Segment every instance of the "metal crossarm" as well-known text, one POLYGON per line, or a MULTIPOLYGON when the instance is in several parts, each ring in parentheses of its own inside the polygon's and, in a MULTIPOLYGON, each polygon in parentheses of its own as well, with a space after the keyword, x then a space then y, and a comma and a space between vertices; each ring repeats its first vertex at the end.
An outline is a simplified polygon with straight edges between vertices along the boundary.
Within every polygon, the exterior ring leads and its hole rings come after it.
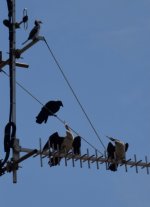
MULTIPOLYGON (((14 53, 16 57, 16 58, 20 58, 21 54, 22 54, 27 50, 34 45, 39 41, 44 39, 44 37, 40 36, 30 42, 22 48, 20 49, 16 49, 14 52, 14 53)), ((7 61, 2 61, 1 59, 0 64, 0 69, 1 69, 7 65, 11 64, 10 63, 10 59, 5 60, 7 61)), ((29 68, 28 67, 28 65, 21 63, 16 62, 16 66, 21 67, 29 68)))

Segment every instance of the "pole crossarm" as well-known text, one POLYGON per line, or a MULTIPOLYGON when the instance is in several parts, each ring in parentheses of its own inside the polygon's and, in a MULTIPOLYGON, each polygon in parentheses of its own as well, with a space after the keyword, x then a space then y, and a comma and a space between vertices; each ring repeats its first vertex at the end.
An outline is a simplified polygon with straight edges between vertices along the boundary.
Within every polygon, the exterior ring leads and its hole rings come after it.
MULTIPOLYGON (((30 42, 22 48, 20 49, 16 49, 14 52, 14 53, 16 57, 16 58, 20 58, 21 54, 22 54, 31 47, 41 40, 44 40, 44 37, 40 36, 30 42)), ((11 64, 10 63, 10 59, 8 59, 5 61, 0 60, 0 70, 7 65, 11 64)), ((26 67, 27 69, 28 65, 16 62, 16 66, 21 67, 26 67)))

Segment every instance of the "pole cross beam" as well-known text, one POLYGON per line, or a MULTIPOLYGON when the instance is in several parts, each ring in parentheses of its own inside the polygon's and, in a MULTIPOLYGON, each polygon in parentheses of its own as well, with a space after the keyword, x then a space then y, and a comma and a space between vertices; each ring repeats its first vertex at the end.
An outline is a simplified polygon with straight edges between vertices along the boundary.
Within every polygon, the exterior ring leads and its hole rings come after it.
MULTIPOLYGON (((34 45, 39 41, 42 40, 44 40, 44 37, 40 36, 30 42, 22 48, 20 49, 16 49, 13 53, 16 58, 20 58, 21 57, 21 53, 22 54, 27 50, 34 45)), ((0 60, 0 72, 4 66, 5 68, 5 66, 10 64, 10 58, 4 61, 1 59, 0 60)), ((15 66, 22 67, 28 68, 29 66, 27 64, 21 63, 16 62, 15 64, 17 65, 15 66)))

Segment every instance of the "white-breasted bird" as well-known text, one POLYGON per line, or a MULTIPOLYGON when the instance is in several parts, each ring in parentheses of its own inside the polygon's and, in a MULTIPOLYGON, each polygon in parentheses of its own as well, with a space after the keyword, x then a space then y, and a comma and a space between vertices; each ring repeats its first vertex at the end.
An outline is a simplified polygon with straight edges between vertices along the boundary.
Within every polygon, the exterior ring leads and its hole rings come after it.
MULTIPOLYGON (((49 148, 49 152, 50 151, 50 147, 54 152, 54 150, 59 151, 59 153, 67 154, 70 150, 74 148, 75 153, 78 154, 80 153, 80 149, 79 136, 74 140, 76 140, 74 144, 73 145, 74 139, 74 137, 71 130, 68 125, 65 124, 66 132, 66 136, 64 137, 60 137, 58 133, 59 132, 56 132, 50 136, 43 149, 43 151, 47 151, 49 148)), ((50 167, 58 165, 60 163, 61 157, 56 157, 51 155, 51 153, 50 153, 49 162, 50 167)))
POLYGON ((67 124, 65 124, 66 131, 66 135, 61 145, 60 152, 63 153, 68 153, 72 148, 74 137, 71 130, 67 124))
POLYGON ((118 163, 116 162, 124 162, 127 149, 128 149, 129 145, 128 143, 125 143, 117 139, 115 139, 111 137, 106 136, 108 137, 106 138, 108 138, 113 142, 115 143, 115 147, 110 141, 108 144, 107 149, 108 159, 110 159, 114 162, 110 163, 109 164, 108 169, 112 171, 117 171, 118 163))
POLYGON ((23 45, 30 40, 32 40, 36 39, 39 35, 40 28, 40 24, 43 23, 39 20, 35 20, 34 25, 35 23, 35 25, 29 34, 28 39, 24 42, 21 44, 23 45))
POLYGON ((129 144, 127 143, 125 143, 117 139, 111 138, 113 137, 108 137, 109 139, 115 143, 115 149, 114 147, 115 151, 115 159, 118 161, 123 161, 125 158, 125 154, 128 148, 129 144))

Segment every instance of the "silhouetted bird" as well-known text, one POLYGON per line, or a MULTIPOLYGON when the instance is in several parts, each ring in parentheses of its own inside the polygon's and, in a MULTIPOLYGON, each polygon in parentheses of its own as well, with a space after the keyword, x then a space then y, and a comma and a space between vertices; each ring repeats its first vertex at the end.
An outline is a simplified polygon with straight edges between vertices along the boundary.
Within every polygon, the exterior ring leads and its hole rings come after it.
MULTIPOLYGON (((43 151, 47 151, 49 149, 50 152, 55 150, 58 151, 60 151, 62 143, 63 143, 64 139, 64 137, 60 137, 58 133, 59 132, 56 132, 51 135, 46 143, 43 148, 43 151)), ((49 155, 50 157, 49 164, 50 166, 54 166, 58 165, 61 159, 62 158, 56 157, 51 156, 51 154, 49 155)))
POLYGON ((125 143, 117 139, 111 138, 113 137, 108 137, 111 141, 115 142, 115 147, 110 141, 108 144, 107 148, 108 158, 113 160, 114 162, 115 163, 112 163, 109 165, 109 169, 112 171, 116 171, 118 166, 118 164, 116 162, 121 161, 122 163, 125 159, 125 154, 128 149, 129 145, 128 143, 125 143))
POLYGON ((28 39, 26 41, 22 43, 22 45, 26 43, 27 41, 36 39, 39 35, 40 28, 40 24, 43 23, 41 21, 35 20, 34 24, 36 25, 34 27, 29 34, 28 39))
MULTIPOLYGON (((64 154, 69 152, 72 149, 73 145, 73 139, 74 141, 72 133, 69 127, 67 126, 69 125, 65 125, 66 131, 66 136, 64 137, 60 137, 58 133, 59 132, 56 132, 50 136, 44 147, 43 146, 43 151, 47 151, 49 148, 50 152, 52 151, 50 150, 54 151, 53 150, 60 152, 58 153, 64 153, 64 154)), ((58 165, 61 159, 61 157, 56 157, 51 155, 51 153, 50 154, 50 158, 49 163, 50 166, 54 166, 58 165)))
POLYGON ((46 123, 48 118, 48 116, 54 116, 56 112, 58 112, 61 106, 63 107, 63 105, 61 101, 48 101, 50 102, 46 103, 44 107, 43 106, 37 117, 36 116, 36 121, 39 125, 40 124, 44 122, 46 123))
POLYGON ((78 136, 74 138, 72 146, 73 148, 73 153, 76 155, 80 155, 81 153, 81 148, 80 150, 81 146, 81 138, 82 137, 78 136))
POLYGON ((107 148, 107 154, 109 159, 114 159, 115 147, 111 142, 109 142, 107 148))
MULTIPOLYGON (((115 155, 115 146, 110 142, 109 142, 107 147, 107 151, 108 159, 110 159, 114 161, 115 155)), ((118 166, 116 163, 109 163, 109 170, 114 171, 116 171, 118 166)))
POLYGON ((43 148, 43 151, 46 151, 50 148, 52 148, 52 150, 60 150, 62 142, 63 142, 64 138, 65 137, 60 137, 58 133, 59 132, 56 132, 51 135, 46 143, 43 148))

